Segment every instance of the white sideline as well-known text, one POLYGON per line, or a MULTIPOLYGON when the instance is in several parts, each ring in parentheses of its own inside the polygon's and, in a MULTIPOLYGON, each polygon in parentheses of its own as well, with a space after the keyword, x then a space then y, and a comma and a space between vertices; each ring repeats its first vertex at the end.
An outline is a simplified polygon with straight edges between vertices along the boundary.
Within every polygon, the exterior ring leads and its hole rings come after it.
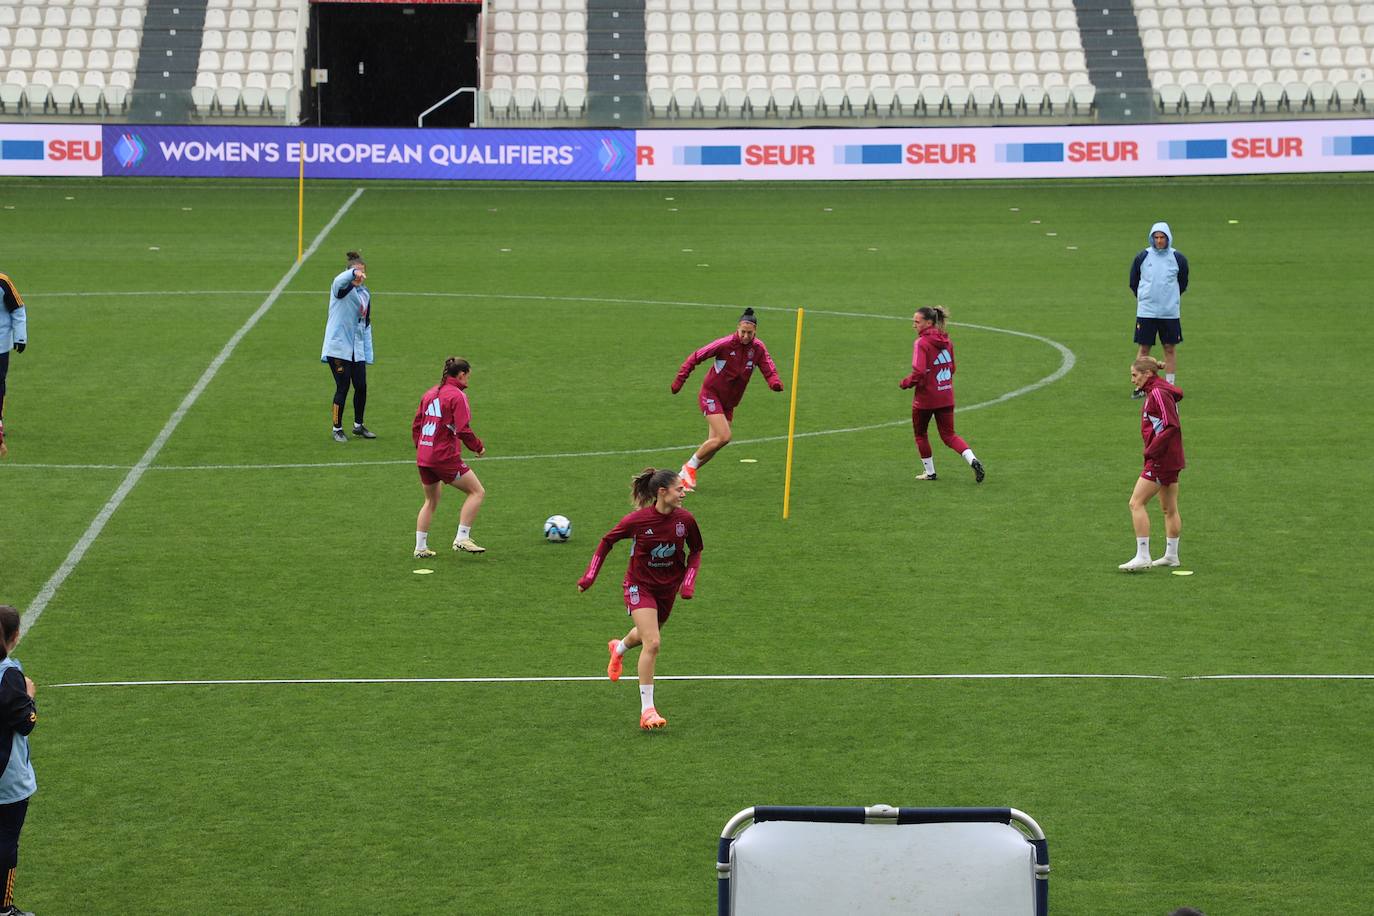
POLYGON ((56 592, 74 570, 115 512, 151 465, 181 421, 244 337, 266 313, 305 263, 363 192, 364 188, 358 188, 319 232, 301 258, 288 270, 259 307, 227 342, 177 408, 139 461, 128 471, 123 480, 74 546, 58 569, 43 586, 21 618, 21 635, 27 632, 38 620, 56 592))
MULTIPOLYGON (((1138 680, 1163 681, 1253 680, 1374 680, 1374 674, 1268 674, 1175 676, 1150 674, 1076 673, 945 673, 941 674, 920 674, 702 675, 678 675, 656 676, 655 681, 810 681, 833 680, 1138 680)), ((330 678, 207 679, 75 682, 41 685, 47 688, 207 686, 340 685, 419 684, 509 684, 575 682, 605 682, 605 675, 591 676, 330 678)), ((632 677, 625 682, 635 683, 632 677)))
MULTIPOLYGON (((365 684, 501 684, 608 681, 604 675, 592 676, 468 677, 359 678, 281 678, 78 682, 41 685, 46 688, 61 687, 222 686, 365 684)), ((1145 674, 1086 674, 1028 673, 972 674, 856 674, 766 675, 678 675, 656 676, 654 681, 766 681, 867 680, 1011 680, 1056 679, 1163 680, 1170 680, 1169 676, 1145 674)))

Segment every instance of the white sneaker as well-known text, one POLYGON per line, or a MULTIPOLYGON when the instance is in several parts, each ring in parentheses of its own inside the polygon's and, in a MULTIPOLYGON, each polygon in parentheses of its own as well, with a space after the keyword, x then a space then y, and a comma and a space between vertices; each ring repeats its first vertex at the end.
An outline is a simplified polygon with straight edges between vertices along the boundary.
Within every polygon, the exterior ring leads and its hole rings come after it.
POLYGON ((1171 556, 1167 554, 1154 560, 1151 565, 1157 567, 1176 567, 1180 566, 1180 562, 1177 556, 1171 556))
POLYGON ((1127 572, 1136 572, 1149 570, 1152 566, 1151 560, 1147 557, 1140 557, 1138 556, 1127 562, 1118 566, 1119 570, 1127 572))

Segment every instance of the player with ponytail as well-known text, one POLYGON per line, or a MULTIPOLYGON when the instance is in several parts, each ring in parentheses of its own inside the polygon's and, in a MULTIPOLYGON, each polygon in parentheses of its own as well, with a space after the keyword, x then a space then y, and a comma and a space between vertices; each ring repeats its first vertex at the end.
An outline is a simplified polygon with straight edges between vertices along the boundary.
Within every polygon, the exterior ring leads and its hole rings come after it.
POLYGON ((686 491, 684 481, 673 470, 647 468, 632 479, 631 496, 635 511, 625 516, 601 539, 589 565, 577 584, 580 593, 594 584, 603 562, 617 541, 630 538, 632 543, 628 566, 622 585, 626 609, 633 625, 623 639, 610 639, 607 672, 610 680, 617 681, 622 673, 623 657, 629 648, 642 647, 637 666, 641 700, 640 728, 648 730, 665 727, 667 723, 654 706, 654 675, 662 627, 666 624, 677 596, 690 601, 694 593, 703 544, 695 518, 681 506, 686 491))
POLYGON ((924 471, 916 480, 933 481, 937 479, 932 450, 927 434, 929 422, 934 417, 942 441, 961 456, 972 468, 976 482, 981 483, 985 477, 985 469, 966 441, 955 433, 954 424, 954 347, 945 330, 949 312, 942 306, 918 308, 913 316, 913 327, 918 333, 913 347, 912 372, 898 383, 901 389, 913 389, 912 420, 915 440, 924 471))
POLYGON ((471 527, 485 497, 485 491, 475 472, 462 460, 462 446, 466 445, 479 458, 485 454, 485 447, 470 427, 471 413, 466 392, 472 367, 466 359, 450 356, 445 362, 439 383, 422 396, 412 426, 412 433, 416 448, 416 460, 424 494, 424 502, 417 517, 414 557, 424 559, 437 555, 427 544, 428 532, 442 492, 442 485, 447 484, 465 493, 456 536, 452 546, 455 551, 482 553, 486 551, 470 538, 471 527))
POLYGON ((755 366, 761 369, 771 390, 781 393, 783 385, 766 346, 757 336, 757 318, 753 308, 746 308, 740 318, 735 332, 708 344, 695 351, 684 361, 670 386, 672 394, 678 393, 695 367, 702 362, 713 360, 713 366, 705 372, 699 394, 699 405, 708 424, 708 437, 683 466, 679 474, 684 479, 687 490, 695 490, 697 482, 697 470, 730 442, 733 411, 742 398, 755 366))

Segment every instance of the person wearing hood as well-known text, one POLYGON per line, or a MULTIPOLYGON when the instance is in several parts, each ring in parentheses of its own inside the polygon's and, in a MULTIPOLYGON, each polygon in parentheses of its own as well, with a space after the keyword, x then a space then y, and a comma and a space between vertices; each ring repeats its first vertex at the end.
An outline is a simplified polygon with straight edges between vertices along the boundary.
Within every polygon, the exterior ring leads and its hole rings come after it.
POLYGON ((948 312, 943 306, 917 308, 913 316, 913 327, 918 333, 913 347, 912 372, 898 383, 901 390, 914 389, 912 420, 916 444, 923 466, 923 473, 917 476, 917 480, 933 481, 937 479, 931 446, 927 434, 929 422, 934 417, 942 441, 961 456, 972 468, 976 482, 981 483, 985 477, 985 468, 964 439, 956 434, 954 428, 954 347, 945 330, 948 312))
POLYGON ((366 367, 373 362, 372 319, 372 296, 366 284, 366 265, 358 251, 349 251, 346 255, 348 267, 333 279, 321 361, 327 363, 336 386, 332 412, 332 438, 337 442, 347 442, 342 426, 344 407, 351 384, 353 391, 353 436, 364 439, 376 439, 375 435, 363 424, 367 395, 366 367))
POLYGON ((0 458, 7 454, 4 436, 3 418, 7 376, 11 351, 23 353, 27 345, 27 326, 25 305, 16 287, 8 275, 0 271, 0 339, 0 458))
POLYGON ((1135 557, 1118 568, 1126 572, 1144 571, 1156 566, 1175 567, 1180 565, 1178 554, 1181 523, 1178 507, 1178 480, 1185 463, 1180 419, 1177 404, 1183 397, 1182 391, 1159 375, 1165 364, 1151 357, 1140 357, 1131 364, 1131 382, 1145 394, 1140 427, 1144 446, 1144 468, 1135 483, 1129 503, 1137 546, 1135 557), (1166 549, 1164 556, 1152 561, 1150 557, 1150 520, 1146 505, 1157 495, 1165 517, 1166 549))
POLYGON ((707 370, 699 392, 699 405, 708 424, 708 437, 683 466, 679 473, 689 492, 697 487, 697 470, 730 442, 733 411, 742 398, 755 366, 760 367, 771 390, 781 393, 783 385, 766 346, 757 336, 757 318, 752 308, 746 308, 740 318, 735 332, 705 345, 694 352, 684 361, 670 386, 672 394, 678 393, 695 367, 708 359, 715 361, 711 369, 707 370))
MULTIPOLYGON (((1148 246, 1134 257, 1129 276, 1129 287, 1137 298, 1137 313, 1134 340, 1139 346, 1138 357, 1149 357, 1157 336, 1164 350, 1165 380, 1173 384, 1176 376, 1176 346, 1183 341, 1180 312, 1181 296, 1188 289, 1189 265, 1184 255, 1173 247, 1174 236, 1167 222, 1159 221, 1151 227, 1148 246)), ((1144 395, 1138 389, 1133 396, 1139 398, 1144 395)))
POLYGON ((460 521, 452 547, 456 552, 481 553, 486 551, 470 538, 471 527, 486 494, 478 477, 461 458, 463 444, 478 457, 485 455, 485 447, 470 427, 471 412, 465 390, 469 383, 471 364, 465 359, 450 356, 445 363, 439 384, 429 389, 421 398, 412 426, 418 470, 424 493, 424 502, 417 518, 414 558, 422 559, 434 557, 435 553, 427 544, 428 532, 445 483, 467 494, 460 509, 460 521))

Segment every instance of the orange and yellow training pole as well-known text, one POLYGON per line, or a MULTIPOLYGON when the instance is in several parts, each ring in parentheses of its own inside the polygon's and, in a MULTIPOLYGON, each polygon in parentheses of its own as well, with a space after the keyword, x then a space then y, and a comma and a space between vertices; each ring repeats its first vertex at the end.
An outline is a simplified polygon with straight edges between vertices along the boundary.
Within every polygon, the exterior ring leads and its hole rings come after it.
POLYGON ((791 402, 788 428, 783 509, 783 519, 789 519, 790 494, 797 397, 798 380, 804 309, 798 307, 796 322, 796 334, 791 385, 791 402))

